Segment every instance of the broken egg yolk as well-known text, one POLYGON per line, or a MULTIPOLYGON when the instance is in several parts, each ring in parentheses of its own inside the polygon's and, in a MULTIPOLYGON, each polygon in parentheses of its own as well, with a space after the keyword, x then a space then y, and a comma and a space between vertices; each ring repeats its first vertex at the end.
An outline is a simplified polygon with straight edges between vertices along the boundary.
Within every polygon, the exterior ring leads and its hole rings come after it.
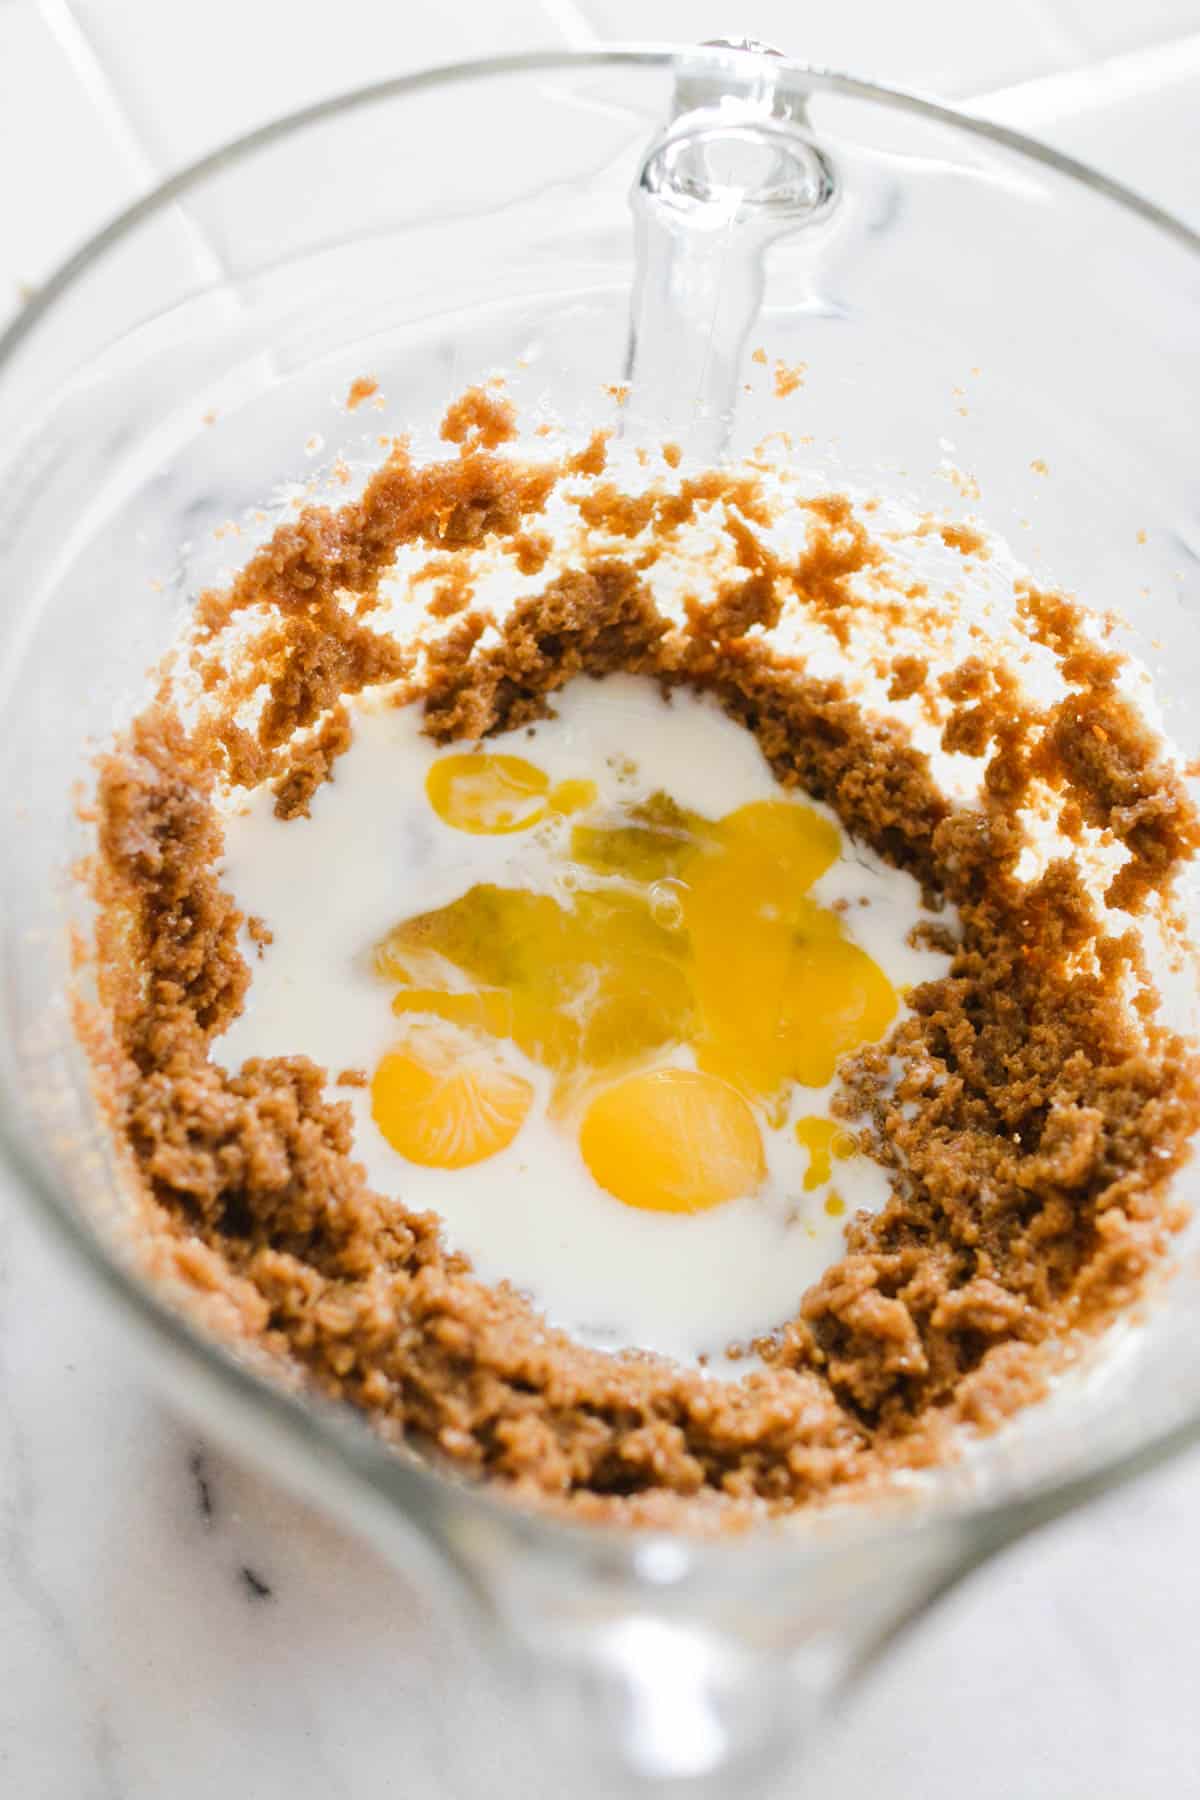
POLYGON ((795 1127, 796 1140, 809 1154, 809 1165, 802 1180, 805 1191, 812 1191, 827 1184, 831 1177, 833 1160, 847 1160, 854 1155, 856 1148, 853 1138, 834 1120, 819 1116, 808 1116, 797 1121, 795 1127))
MULTIPOLYGON (((839 830, 812 807, 789 799, 755 802, 710 821, 659 794, 638 806, 597 815, 593 783, 558 783, 521 757, 470 753, 443 757, 430 768, 426 793, 442 822, 475 835, 516 833, 556 814, 563 822, 552 854, 560 869, 553 892, 478 883, 450 904, 400 922, 374 949, 374 967, 395 989, 391 1007, 407 1036, 381 1061, 372 1084, 372 1111, 389 1143, 412 1161, 453 1169, 492 1155, 512 1142, 532 1102, 532 1087, 504 1061, 510 1045, 553 1076, 551 1112, 561 1129, 575 1129, 584 1160, 599 1186, 631 1207, 691 1213, 755 1191, 766 1177, 762 1131, 784 1125, 794 1086, 824 1087, 844 1054, 882 1037, 898 1011, 898 996, 878 966, 846 934, 839 914, 813 899, 809 890, 842 853, 839 830), (662 1066, 681 1051, 695 1067, 662 1066)), ((830 1121, 812 1117, 795 1128, 810 1157, 805 1188, 822 1185, 849 1140, 830 1121)))
POLYGON ((597 795, 594 783, 574 779, 552 786, 549 777, 529 760, 506 754, 470 753, 445 756, 432 765, 426 783, 427 796, 436 815, 452 828, 479 835, 503 835, 523 831, 541 822, 549 813, 571 813, 590 805, 597 795))

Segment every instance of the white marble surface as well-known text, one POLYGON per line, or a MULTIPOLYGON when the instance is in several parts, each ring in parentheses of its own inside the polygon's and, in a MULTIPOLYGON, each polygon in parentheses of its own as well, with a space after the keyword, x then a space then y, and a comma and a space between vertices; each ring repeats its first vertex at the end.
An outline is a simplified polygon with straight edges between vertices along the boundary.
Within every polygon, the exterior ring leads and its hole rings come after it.
MULTIPOLYGON (((249 1800, 549 1796, 536 1757, 513 1728, 490 1673, 454 1618, 359 1544, 198 1440, 156 1397, 96 1299, 0 1187, 0 1795, 27 1800, 204 1800, 231 1790, 249 1800)), ((946 0, 851 0, 804 19, 792 0, 502 0, 443 0, 439 7, 267 0, 0 0, 0 320, 83 234, 159 175, 232 133, 326 92, 403 68, 501 48, 748 30, 796 53, 953 96, 1092 160, 1200 224, 1200 0, 1017 0, 1004 8, 946 0)), ((1022 1545, 955 1592, 841 1714, 781 1792, 955 1800, 1151 1800, 1198 1791, 1194 1621, 1200 1601, 1200 1458, 1192 1458, 1022 1545)))

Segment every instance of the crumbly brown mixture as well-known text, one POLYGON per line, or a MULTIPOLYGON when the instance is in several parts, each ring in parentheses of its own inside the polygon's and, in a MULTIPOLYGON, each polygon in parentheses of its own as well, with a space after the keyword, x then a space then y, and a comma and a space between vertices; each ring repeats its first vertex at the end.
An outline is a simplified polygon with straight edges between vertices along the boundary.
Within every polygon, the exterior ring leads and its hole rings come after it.
POLYGON ((1192 1048, 1156 1024, 1135 933, 1114 926, 1066 855, 1030 883, 1018 879, 1022 803, 1038 790, 1052 794, 1067 838, 1098 829, 1128 853, 1108 900, 1134 911, 1153 903, 1200 844, 1199 823, 1163 750, 1116 687, 1117 659, 1090 639, 1075 603, 1028 588, 1020 601, 1029 636, 1056 655, 1068 692, 1047 710, 1028 705, 1003 669, 980 654, 935 681, 923 656, 898 655, 890 670, 894 697, 923 693, 944 720, 944 744, 982 762, 979 805, 951 807, 905 729, 771 646, 760 630, 796 603, 844 642, 857 605, 854 577, 886 560, 845 499, 812 502, 812 534, 799 564, 785 569, 755 535, 763 504, 746 477, 703 476, 632 499, 608 481, 576 500, 583 519, 619 546, 552 577, 491 631, 486 615, 461 609, 417 655, 366 624, 398 546, 490 545, 535 572, 542 543, 535 523, 556 481, 604 469, 604 439, 560 466, 526 466, 488 451, 507 403, 477 391, 447 423, 459 457, 419 469, 399 445, 359 499, 336 512, 314 507, 277 532, 224 594, 203 597, 195 667, 216 665, 225 628, 248 611, 262 620, 250 662, 226 675, 231 709, 261 685, 267 698, 254 729, 225 722, 185 731, 164 693, 101 763, 98 964, 117 1068, 112 1104, 146 1192, 148 1258, 208 1295, 220 1330, 255 1341, 322 1392, 362 1408, 382 1429, 535 1500, 594 1516, 674 1523, 725 1522, 864 1489, 888 1469, 935 1460, 956 1425, 990 1426, 1040 1391, 1054 1348, 1068 1333, 1099 1328, 1140 1293, 1178 1223, 1166 1193, 1200 1119, 1200 1078, 1192 1048), (222 835, 212 796, 222 783, 273 780, 281 817, 303 812, 349 737, 344 695, 398 681, 397 702, 424 701, 425 729, 437 740, 480 737, 543 716, 562 683, 620 670, 705 690, 757 739, 780 781, 834 805, 848 829, 958 909, 951 973, 916 989, 890 1040, 843 1065, 845 1114, 894 1177, 889 1205, 848 1221, 846 1252, 759 1351, 766 1366, 731 1384, 645 1356, 613 1357, 578 1346, 510 1290, 485 1286, 439 1239, 437 1220, 372 1193, 352 1156, 350 1114, 327 1074, 299 1055, 222 1070, 207 1049, 240 1007, 250 975, 238 947, 239 914, 216 877, 222 835), (656 607, 637 534, 668 535, 703 504, 724 506, 736 572, 672 621, 656 607))

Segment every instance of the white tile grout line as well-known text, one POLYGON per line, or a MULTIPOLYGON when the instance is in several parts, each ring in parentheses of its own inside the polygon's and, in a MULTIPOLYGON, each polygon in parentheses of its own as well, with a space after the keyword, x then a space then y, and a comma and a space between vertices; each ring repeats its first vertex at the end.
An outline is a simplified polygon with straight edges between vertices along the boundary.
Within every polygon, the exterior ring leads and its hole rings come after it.
MULTIPOLYGON (((126 110, 117 85, 102 57, 67 0, 34 0, 34 5, 76 75, 126 163, 140 193, 157 185, 164 176, 126 110)), ((224 281, 228 275, 222 258, 203 229, 181 203, 174 208, 190 244, 200 276, 206 280, 224 281)))
MULTIPOLYGON (((1200 85, 1200 36, 1197 32, 1110 57, 1081 61, 1076 67, 964 97, 965 109, 1000 118, 1009 125, 1035 127, 1087 109, 1089 102, 1106 104, 1138 96, 1157 83, 1195 76, 1200 85)), ((123 103, 117 82, 68 0, 32 0, 33 10, 39 13, 109 132, 139 191, 155 186, 163 175, 123 103)), ((580 0, 538 0, 542 11, 569 50, 601 47, 606 40, 589 19, 580 0)), ((227 273, 222 259, 198 222, 181 206, 176 209, 193 248, 202 275, 223 280, 227 273)), ((1049 14, 1065 35, 1074 35, 1053 5, 1049 14)))
POLYGON ((139 188, 152 187, 162 176, 134 127, 98 54, 66 0, 34 0, 34 10, 39 13, 115 142, 139 188))
POLYGON ((591 23, 578 0, 540 0, 541 7, 553 26, 562 36, 568 49, 586 49, 600 46, 603 42, 601 35, 591 23))
POLYGON ((1014 127, 1046 125, 1060 118, 1068 119, 1099 107, 1132 99, 1160 86, 1190 79, 1197 84, 1197 106, 1200 102, 1200 32, 1088 63, 1075 69, 1055 73, 989 92, 974 95, 965 103, 969 110, 993 116, 1014 127))

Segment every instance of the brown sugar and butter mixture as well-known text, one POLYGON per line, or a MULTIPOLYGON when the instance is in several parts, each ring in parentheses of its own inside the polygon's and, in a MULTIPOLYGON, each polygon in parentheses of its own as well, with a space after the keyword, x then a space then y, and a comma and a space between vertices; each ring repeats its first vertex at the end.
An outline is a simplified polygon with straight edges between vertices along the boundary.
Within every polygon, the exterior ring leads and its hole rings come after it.
POLYGON ((1162 1025, 1139 920, 1172 939, 1171 882, 1200 846, 1200 825, 1171 756, 1131 702, 1125 664, 1078 602, 1006 573, 981 531, 957 521, 909 520, 843 494, 781 488, 766 457, 729 470, 685 472, 675 448, 633 480, 599 435, 582 451, 528 461, 513 451, 513 410, 495 390, 468 394, 446 416, 447 459, 421 465, 398 443, 355 500, 307 507, 276 529, 224 591, 205 594, 152 700, 100 760, 93 864, 99 1004, 80 1019, 138 1198, 142 1258, 224 1336, 265 1353, 284 1374, 366 1413, 383 1433, 531 1500, 630 1521, 721 1523, 867 1490, 889 1472, 949 1456, 960 1428, 989 1429, 1041 1392, 1065 1345, 1093 1335, 1144 1293, 1182 1220, 1169 1191, 1200 1120, 1200 1068, 1193 1045, 1162 1025), (225 795, 268 785, 280 821, 302 819, 354 740, 355 700, 371 692, 419 714, 436 744, 474 742, 545 718, 565 684, 622 674, 706 695, 758 744, 780 786, 831 807, 849 834, 916 881, 946 923, 926 926, 947 971, 914 987, 887 1036, 842 1058, 835 1109, 891 1192, 881 1210, 846 1217, 844 1250, 732 1379, 655 1356, 605 1353, 553 1328, 514 1287, 485 1283, 444 1239, 437 1218, 367 1184, 346 1099, 365 1071, 319 1067, 299 1053, 225 1069, 210 1048, 242 1010, 270 924, 244 917, 222 882, 225 795), (994 628, 954 598, 985 578, 1007 606, 994 628), (1047 675, 1031 699, 1018 676, 1031 656, 1047 675))

